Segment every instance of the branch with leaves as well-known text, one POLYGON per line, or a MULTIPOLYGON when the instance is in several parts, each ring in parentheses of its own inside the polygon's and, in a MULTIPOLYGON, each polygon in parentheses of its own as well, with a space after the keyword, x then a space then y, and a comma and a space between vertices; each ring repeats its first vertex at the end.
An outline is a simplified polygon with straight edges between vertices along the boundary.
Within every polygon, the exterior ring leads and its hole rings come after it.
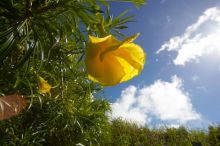
MULTIPOLYGON (((88 79, 88 65, 86 69, 84 61, 88 54, 89 35, 100 39, 109 36, 116 36, 125 37, 119 30, 127 28, 126 23, 133 21, 133 16, 127 16, 127 10, 115 17, 111 15, 110 9, 108 3, 117 1, 111 0, 38 0, 1 0, 0 3, 0 99, 0 119, 0 133, 4 133, 2 138, 0 138, 0 145, 66 145, 75 145, 79 144, 90 145, 98 145, 103 137, 108 137, 108 119, 106 112, 110 111, 109 102, 105 99, 94 97, 99 95, 103 87, 99 84, 88 79)), ((114 49, 131 44, 132 40, 128 38, 114 46, 114 49)), ((144 4, 144 0, 120 0, 119 2, 131 2, 138 6, 144 4)), ((140 63, 135 60, 126 59, 135 70, 140 63)))

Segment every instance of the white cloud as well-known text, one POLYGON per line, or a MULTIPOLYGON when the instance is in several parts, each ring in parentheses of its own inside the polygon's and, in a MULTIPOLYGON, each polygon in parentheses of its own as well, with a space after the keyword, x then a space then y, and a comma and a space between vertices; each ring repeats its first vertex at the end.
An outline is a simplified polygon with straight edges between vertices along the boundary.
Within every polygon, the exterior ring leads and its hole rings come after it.
POLYGON ((161 120, 165 122, 169 122, 169 124, 183 124, 188 122, 188 121, 200 119, 200 115, 194 110, 188 94, 182 87, 182 80, 176 76, 171 77, 171 82, 168 82, 159 80, 155 81, 152 85, 143 87, 144 88, 138 88, 134 86, 130 86, 124 90, 123 90, 120 98, 116 100, 116 102, 111 104, 112 110, 112 117, 115 118, 120 117, 124 119, 138 122, 142 125, 149 123, 152 119, 161 120))
POLYGON ((112 109, 112 117, 114 118, 118 117, 122 117, 122 118, 130 121, 134 121, 139 122, 145 124, 147 123, 149 118, 145 112, 146 111, 142 111, 142 110, 139 106, 137 102, 138 102, 136 96, 137 92, 138 89, 134 86, 129 86, 129 87, 122 91, 121 96, 116 102, 111 105, 112 109))
POLYGON ((169 51, 176 51, 177 53, 177 57, 173 60, 174 64, 179 65, 185 65, 185 63, 190 62, 197 61, 198 63, 199 58, 204 55, 211 54, 220 53, 220 45, 219 41, 220 35, 220 8, 216 7, 215 7, 207 9, 198 19, 197 22, 189 26, 185 31, 183 35, 179 36, 172 37, 169 41, 162 45, 160 49, 156 52, 157 54, 164 50, 169 51), (204 28, 207 24, 208 28, 204 28))
POLYGON ((193 75, 192 77, 192 81, 196 81, 199 80, 199 76, 197 75, 193 75))

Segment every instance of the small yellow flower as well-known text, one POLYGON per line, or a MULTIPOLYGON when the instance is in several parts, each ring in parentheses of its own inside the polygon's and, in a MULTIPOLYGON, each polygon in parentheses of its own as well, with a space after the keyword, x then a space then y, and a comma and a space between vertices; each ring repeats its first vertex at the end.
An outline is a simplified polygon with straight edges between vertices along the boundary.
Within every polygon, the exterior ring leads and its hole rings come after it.
POLYGON ((40 93, 50 93, 51 85, 46 82, 48 81, 45 81, 42 77, 38 77, 39 79, 38 84, 40 93))
POLYGON ((111 35, 109 35, 103 38, 99 38, 91 36, 89 36, 89 41, 87 45, 85 62, 88 74, 89 79, 93 81, 97 82, 105 86, 110 86, 115 85, 119 83, 127 81, 138 75, 142 70, 144 66, 146 55, 142 48, 136 44, 132 43, 138 36, 140 34, 136 34, 136 35, 127 38, 123 41, 120 41, 111 35))

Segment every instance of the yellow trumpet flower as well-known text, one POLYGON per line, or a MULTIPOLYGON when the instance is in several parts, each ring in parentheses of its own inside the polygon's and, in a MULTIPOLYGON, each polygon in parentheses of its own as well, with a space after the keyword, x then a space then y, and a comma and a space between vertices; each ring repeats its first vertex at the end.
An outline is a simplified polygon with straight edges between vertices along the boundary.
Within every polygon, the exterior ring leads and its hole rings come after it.
POLYGON ((103 38, 98 38, 93 36, 89 36, 89 40, 87 45, 85 62, 88 74, 89 79, 96 82, 100 83, 101 85, 108 86, 112 86, 129 80, 138 75, 142 70, 144 66, 146 55, 144 51, 139 45, 132 43, 137 37, 138 37, 139 33, 137 34, 127 38, 123 41, 121 41, 117 40, 114 36, 110 35, 107 36, 103 38))
POLYGON ((39 79, 38 84, 40 93, 50 93, 51 85, 46 82, 48 81, 46 81, 41 77, 39 75, 39 79))

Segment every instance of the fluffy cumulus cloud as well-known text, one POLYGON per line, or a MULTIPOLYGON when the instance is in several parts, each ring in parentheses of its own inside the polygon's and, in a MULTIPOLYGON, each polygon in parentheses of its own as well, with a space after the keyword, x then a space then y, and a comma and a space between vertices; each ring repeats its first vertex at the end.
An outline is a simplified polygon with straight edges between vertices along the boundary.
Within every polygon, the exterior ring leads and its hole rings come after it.
POLYGON ((171 77, 171 82, 168 82, 159 80, 155 81, 152 85, 143 87, 144 88, 138 88, 134 86, 130 86, 121 92, 121 97, 116 100, 116 102, 112 103, 111 108, 112 106, 112 117, 115 118, 120 117, 127 120, 132 121, 136 121, 142 125, 150 123, 150 121, 155 119, 170 123, 171 124, 184 124, 189 121, 196 120, 200 120, 200 115, 194 110, 188 93, 183 90, 182 84, 182 80, 176 76, 171 77))
POLYGON ((220 45, 219 41, 220 35, 220 8, 218 7, 208 8, 198 19, 197 22, 189 26, 181 36, 177 36, 170 38, 170 40, 161 46, 161 47, 157 52, 157 54, 164 50, 169 51, 176 51, 177 55, 175 59, 173 60, 174 64, 179 65, 185 65, 185 63, 194 61, 198 62, 200 57, 204 55, 220 53, 220 45))

